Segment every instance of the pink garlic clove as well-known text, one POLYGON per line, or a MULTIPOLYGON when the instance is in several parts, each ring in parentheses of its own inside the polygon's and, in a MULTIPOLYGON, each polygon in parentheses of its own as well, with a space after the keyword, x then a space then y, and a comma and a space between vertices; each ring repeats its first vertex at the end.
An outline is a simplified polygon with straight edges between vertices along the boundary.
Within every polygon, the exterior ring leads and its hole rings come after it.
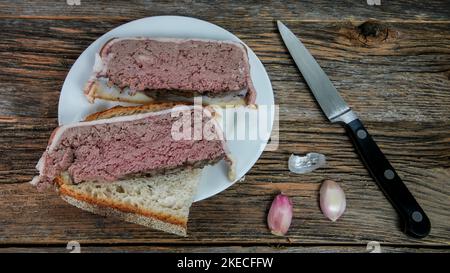
POLYGON ((267 217, 268 226, 272 233, 273 234, 279 236, 283 236, 287 233, 292 220, 293 212, 293 206, 291 201, 288 196, 281 193, 277 195, 273 201, 267 217))
POLYGON ((331 180, 325 180, 322 184, 320 190, 320 207, 324 215, 332 221, 336 221, 344 212, 346 208, 346 199, 345 194, 342 188, 335 182, 331 180))

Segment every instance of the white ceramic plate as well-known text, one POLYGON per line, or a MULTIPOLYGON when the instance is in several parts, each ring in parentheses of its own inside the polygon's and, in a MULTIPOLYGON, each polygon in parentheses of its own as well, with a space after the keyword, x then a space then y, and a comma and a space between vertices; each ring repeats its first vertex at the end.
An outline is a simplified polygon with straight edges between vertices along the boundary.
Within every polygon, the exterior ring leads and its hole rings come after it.
MULTIPOLYGON (((92 71, 95 54, 105 42, 114 37, 148 36, 159 37, 196 38, 243 42, 230 32, 218 26, 202 20, 187 17, 173 16, 158 16, 140 19, 122 25, 106 33, 89 46, 79 57, 73 65, 66 78, 60 95, 58 115, 60 125, 66 124, 83 120, 89 114, 110 108, 121 103, 98 100, 93 104, 89 103, 84 96, 82 90, 92 71)), ((256 140, 228 140, 230 151, 236 161, 236 181, 229 181, 227 177, 227 167, 225 163, 221 162, 213 166, 206 167, 203 172, 199 187, 194 200, 198 201, 210 197, 226 189, 245 175, 255 163, 260 156, 270 135, 266 135, 256 140)), ((274 98, 272 87, 264 66, 251 49, 247 47, 249 55, 252 79, 257 91, 257 104, 271 106, 270 114, 268 118, 268 132, 272 131, 274 98)), ((224 129, 226 137, 229 138, 238 125, 234 124, 232 120, 227 120, 224 129)), ((256 123, 247 125, 249 131, 256 130, 256 123)))

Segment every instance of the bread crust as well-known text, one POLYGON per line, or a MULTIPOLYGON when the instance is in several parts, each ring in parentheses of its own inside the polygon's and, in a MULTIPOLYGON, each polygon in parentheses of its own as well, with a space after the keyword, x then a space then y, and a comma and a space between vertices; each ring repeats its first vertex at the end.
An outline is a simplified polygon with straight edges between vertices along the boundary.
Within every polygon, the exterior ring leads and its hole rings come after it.
POLYGON ((61 198, 68 203, 80 209, 96 214, 104 216, 109 216, 117 218, 125 221, 134 223, 145 226, 151 228, 186 237, 187 236, 187 232, 186 228, 166 222, 161 221, 155 218, 143 216, 135 213, 122 212, 122 211, 108 207, 101 207, 97 205, 86 202, 72 197, 68 195, 62 195, 61 198))
POLYGON ((143 93, 138 93, 132 96, 128 95, 129 96, 124 96, 116 94, 116 95, 105 92, 102 87, 96 79, 92 79, 88 81, 85 87, 84 92, 87 99, 90 103, 94 103, 96 99, 101 99, 113 101, 127 102, 131 103, 144 104, 148 104, 156 100, 147 96, 143 93))
POLYGON ((106 119, 119 116, 136 114, 160 111, 182 105, 187 105, 189 104, 178 102, 155 102, 147 104, 138 106, 116 106, 112 108, 103 111, 97 112, 87 116, 84 121, 91 121, 101 119, 106 119))
POLYGON ((146 104, 154 102, 163 101, 192 102, 194 97, 201 97, 204 104, 212 105, 216 105, 224 107, 232 106, 237 107, 246 105, 252 107, 256 105, 253 103, 247 105, 247 101, 253 101, 256 99, 252 96, 240 97, 237 96, 232 99, 226 100, 225 97, 217 96, 219 97, 210 97, 203 95, 198 95, 191 97, 173 96, 175 97, 168 96, 152 97, 147 95, 146 92, 138 92, 133 95, 127 95, 126 92, 115 90, 116 94, 105 91, 105 87, 100 84, 98 79, 90 79, 86 85, 84 90, 85 96, 90 103, 94 103, 96 99, 100 99, 112 101, 126 102, 140 104, 146 104))
POLYGON ((166 222, 184 229, 186 229, 187 225, 187 221, 186 220, 169 215, 164 214, 138 208, 131 205, 122 204, 118 204, 112 201, 95 198, 81 194, 72 189, 71 190, 71 185, 67 185, 62 177, 58 177, 54 180, 58 186, 58 190, 61 197, 65 196, 69 196, 82 202, 91 204, 99 208, 101 207, 108 208, 120 211, 124 213, 129 213, 138 214, 144 216, 148 218, 153 218, 163 222, 166 222))

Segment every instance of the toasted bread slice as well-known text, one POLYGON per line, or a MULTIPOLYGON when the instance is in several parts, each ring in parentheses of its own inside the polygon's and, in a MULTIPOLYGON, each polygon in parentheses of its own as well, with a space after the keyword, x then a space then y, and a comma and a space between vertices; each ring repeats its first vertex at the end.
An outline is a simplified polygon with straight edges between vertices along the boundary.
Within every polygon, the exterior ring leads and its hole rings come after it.
MULTIPOLYGON (((157 98, 153 98, 142 92, 138 92, 131 96, 127 91, 121 90, 115 86, 110 86, 102 79, 95 79, 90 81, 89 81, 85 88, 85 95, 89 102, 93 103, 97 99, 142 104, 147 104, 159 101, 175 101, 188 103, 192 103, 194 98, 192 97, 185 97, 180 95, 168 94, 159 94, 157 98)), ((236 107, 246 105, 246 99, 243 97, 231 95, 220 97, 200 96, 203 104, 210 105, 216 105, 222 107, 227 107, 231 106, 236 107)))
POLYGON ((154 102, 148 104, 137 106, 116 106, 112 108, 102 111, 94 113, 85 117, 84 121, 90 121, 102 119, 106 119, 121 116, 132 115, 160 111, 182 105, 188 105, 180 102, 154 102))
POLYGON ((153 103, 156 100, 142 93, 137 93, 131 97, 127 92, 123 92, 119 89, 113 86, 111 87, 107 86, 107 84, 100 80, 92 80, 88 82, 85 88, 85 93, 86 97, 90 103, 93 103, 96 99, 100 99, 112 101, 127 102, 132 103, 143 104, 153 103))
POLYGON ((106 183, 94 182, 87 182, 76 185, 71 184, 62 176, 58 177, 56 180, 61 198, 70 204, 86 211, 100 215, 107 216, 112 216, 123 220, 181 236, 187 236, 187 226, 189 210, 193 200, 201 174, 201 169, 187 169, 177 173, 148 177, 135 178, 119 181, 106 183))

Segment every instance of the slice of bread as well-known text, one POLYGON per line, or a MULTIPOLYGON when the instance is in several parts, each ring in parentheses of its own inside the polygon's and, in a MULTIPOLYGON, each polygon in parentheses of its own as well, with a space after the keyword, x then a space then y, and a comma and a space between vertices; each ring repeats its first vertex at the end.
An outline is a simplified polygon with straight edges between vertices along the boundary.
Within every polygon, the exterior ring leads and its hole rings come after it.
POLYGON ((87 182, 75 185, 69 183, 61 176, 56 180, 61 198, 70 204, 84 210, 97 214, 105 216, 112 216, 130 222, 146 226, 155 229, 183 236, 187 236, 187 226, 189 210, 193 200, 201 174, 201 169, 187 169, 177 173, 148 177, 135 178, 119 181, 106 183, 94 182, 87 182))
POLYGON ((139 92, 132 96, 127 93, 129 92, 122 92, 120 89, 113 86, 109 87, 105 82, 98 80, 92 80, 88 82, 85 92, 86 97, 90 103, 94 103, 95 99, 100 99, 114 101, 127 102, 131 103, 144 104, 151 103, 155 101, 155 99, 151 98, 143 93, 139 92))
POLYGON ((154 102, 148 104, 137 106, 116 106, 112 108, 102 111, 91 114, 85 117, 84 121, 90 121, 102 119, 107 119, 120 116, 132 115, 160 111, 182 105, 188 105, 180 102, 154 102))
MULTIPOLYGON (((201 169, 186 169, 173 173, 148 177, 138 177, 112 182, 85 182, 77 185, 73 184, 68 176, 64 174, 56 178, 56 183, 60 197, 70 204, 86 211, 105 216, 112 216, 123 220, 181 236, 186 236, 189 211, 194 198, 201 175, 201 169)), ((85 118, 85 121, 89 121, 163 110, 179 105, 181 103, 162 102, 133 107, 125 107, 119 106, 100 112, 92 114, 85 118)))
MULTIPOLYGON (((108 84, 100 79, 96 79, 88 82, 85 88, 85 95, 89 102, 93 103, 96 99, 100 99, 112 101, 126 102, 140 104, 146 104, 161 101, 175 101, 188 103, 192 103, 194 98, 192 97, 185 97, 168 93, 166 94, 162 93, 158 95, 158 98, 153 98, 147 95, 143 92, 138 92, 131 96, 127 91, 123 91, 115 86, 108 86, 108 84)), ((229 95, 226 96, 218 97, 200 96, 204 105, 216 105, 222 107, 235 107, 247 105, 244 97, 229 95)))

